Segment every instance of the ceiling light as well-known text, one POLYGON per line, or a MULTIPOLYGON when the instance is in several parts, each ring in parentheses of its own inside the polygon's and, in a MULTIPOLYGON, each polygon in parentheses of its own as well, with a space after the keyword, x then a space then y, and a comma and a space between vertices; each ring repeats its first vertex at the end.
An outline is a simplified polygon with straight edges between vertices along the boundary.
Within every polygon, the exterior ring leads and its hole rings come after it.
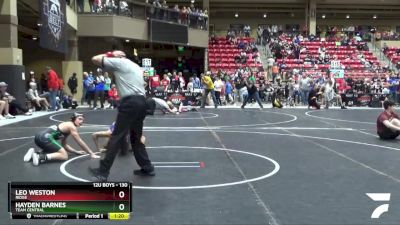
POLYGON ((37 26, 40 27, 42 26, 42 23, 37 23, 37 26))
POLYGON ((131 41, 128 39, 126 39, 125 42, 128 43, 131 41))
POLYGON ((36 38, 38 37, 34 36, 33 35, 32 40, 36 40, 35 41, 38 39, 36 38))
POLYGON ((346 19, 349 19, 350 17, 350 15, 348 13, 346 16, 346 19))
POLYGON ((267 13, 263 14, 263 18, 267 18, 267 14, 265 14, 267 13))
POLYGON ((191 3, 194 4, 195 0, 191 0, 191 3))
POLYGON ((325 19, 326 17, 326 15, 324 13, 322 16, 322 19, 325 19))
POLYGON ((238 16, 238 13, 235 13, 235 18, 238 18, 239 14, 238 16))
POLYGON ((373 15, 373 19, 377 19, 377 15, 373 15))

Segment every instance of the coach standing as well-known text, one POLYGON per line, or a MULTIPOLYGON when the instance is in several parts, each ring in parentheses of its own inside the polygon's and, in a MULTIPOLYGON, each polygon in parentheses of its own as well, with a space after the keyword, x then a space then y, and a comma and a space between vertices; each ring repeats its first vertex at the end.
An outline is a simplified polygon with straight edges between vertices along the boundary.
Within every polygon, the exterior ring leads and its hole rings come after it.
POLYGON ((107 150, 105 157, 101 160, 98 168, 89 168, 89 170, 95 177, 97 181, 106 181, 116 156, 121 148, 120 144, 122 143, 126 133, 130 131, 131 144, 135 158, 141 169, 134 171, 134 174, 139 175, 155 176, 154 167, 149 159, 145 146, 140 140, 143 128, 143 124, 146 114, 146 104, 144 82, 143 75, 140 67, 126 57, 125 53, 121 51, 114 51, 92 57, 92 62, 96 65, 101 67, 105 70, 113 73, 115 77, 118 91, 121 98, 120 104, 114 130, 108 143, 107 150))
POLYGON ((48 77, 47 85, 50 93, 50 99, 51 111, 55 111, 57 106, 57 100, 56 98, 60 89, 59 78, 57 74, 54 70, 49 67, 47 67, 47 71, 48 77))

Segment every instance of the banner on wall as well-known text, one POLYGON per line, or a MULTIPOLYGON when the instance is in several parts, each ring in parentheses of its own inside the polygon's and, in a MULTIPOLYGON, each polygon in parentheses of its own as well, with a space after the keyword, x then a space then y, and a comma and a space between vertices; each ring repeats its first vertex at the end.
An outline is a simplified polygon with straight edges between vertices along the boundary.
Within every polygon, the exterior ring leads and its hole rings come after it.
POLYGON ((67 53, 67 36, 66 13, 66 4, 65 0, 40 0, 39 3, 39 7, 41 14, 41 19, 42 25, 40 28, 40 46, 43 48, 62 53, 67 53))

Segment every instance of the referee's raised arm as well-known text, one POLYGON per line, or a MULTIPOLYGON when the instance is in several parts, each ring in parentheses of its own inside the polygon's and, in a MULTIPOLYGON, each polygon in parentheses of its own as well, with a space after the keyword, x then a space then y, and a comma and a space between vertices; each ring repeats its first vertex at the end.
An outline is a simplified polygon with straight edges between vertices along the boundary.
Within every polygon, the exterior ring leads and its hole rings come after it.
POLYGON ((92 57, 92 63, 100 67, 104 67, 104 57, 122 58, 125 58, 126 56, 127 55, 123 52, 118 50, 112 52, 108 52, 104 54, 100 54, 92 57))

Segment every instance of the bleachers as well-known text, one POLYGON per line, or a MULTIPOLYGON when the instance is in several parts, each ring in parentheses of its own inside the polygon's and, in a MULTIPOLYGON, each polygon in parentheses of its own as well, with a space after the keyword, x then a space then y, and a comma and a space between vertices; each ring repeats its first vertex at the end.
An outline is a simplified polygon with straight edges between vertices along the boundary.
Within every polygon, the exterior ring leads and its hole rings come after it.
MULTIPOLYGON (((259 63, 256 63, 252 57, 252 54, 247 54, 247 64, 235 63, 235 57, 239 57, 242 50, 238 48, 238 46, 229 42, 225 37, 216 38, 216 43, 209 43, 208 53, 209 61, 209 67, 212 73, 216 73, 219 69, 223 69, 227 71, 227 72, 231 74, 235 72, 239 68, 248 66, 253 69, 256 68, 263 68, 263 65, 259 63)), ((245 43, 255 42, 254 38, 239 38, 238 42, 242 41, 245 43)))
MULTIPOLYGON (((345 77, 359 78, 360 77, 372 77, 376 75, 376 73, 369 70, 363 63, 361 59, 357 58, 359 54, 363 55, 364 59, 368 61, 372 64, 380 65, 379 60, 370 51, 358 50, 358 45, 364 45, 364 42, 354 43, 354 42, 347 46, 337 46, 336 42, 316 41, 311 42, 309 41, 304 41, 299 43, 302 49, 300 56, 300 59, 286 58, 277 60, 278 65, 284 70, 289 70, 296 69, 303 70, 307 74, 314 74, 325 75, 327 70, 330 68, 330 63, 324 64, 313 64, 305 62, 305 58, 310 57, 318 59, 320 55, 319 50, 322 46, 326 49, 325 53, 330 56, 330 60, 339 60, 344 67, 345 73, 345 77)), ((292 44, 292 39, 285 37, 280 39, 292 44)))
POLYGON ((400 53, 400 48, 396 47, 391 47, 386 51, 385 55, 390 59, 392 63, 397 64, 400 60, 400 54, 395 52, 399 51, 400 53))

